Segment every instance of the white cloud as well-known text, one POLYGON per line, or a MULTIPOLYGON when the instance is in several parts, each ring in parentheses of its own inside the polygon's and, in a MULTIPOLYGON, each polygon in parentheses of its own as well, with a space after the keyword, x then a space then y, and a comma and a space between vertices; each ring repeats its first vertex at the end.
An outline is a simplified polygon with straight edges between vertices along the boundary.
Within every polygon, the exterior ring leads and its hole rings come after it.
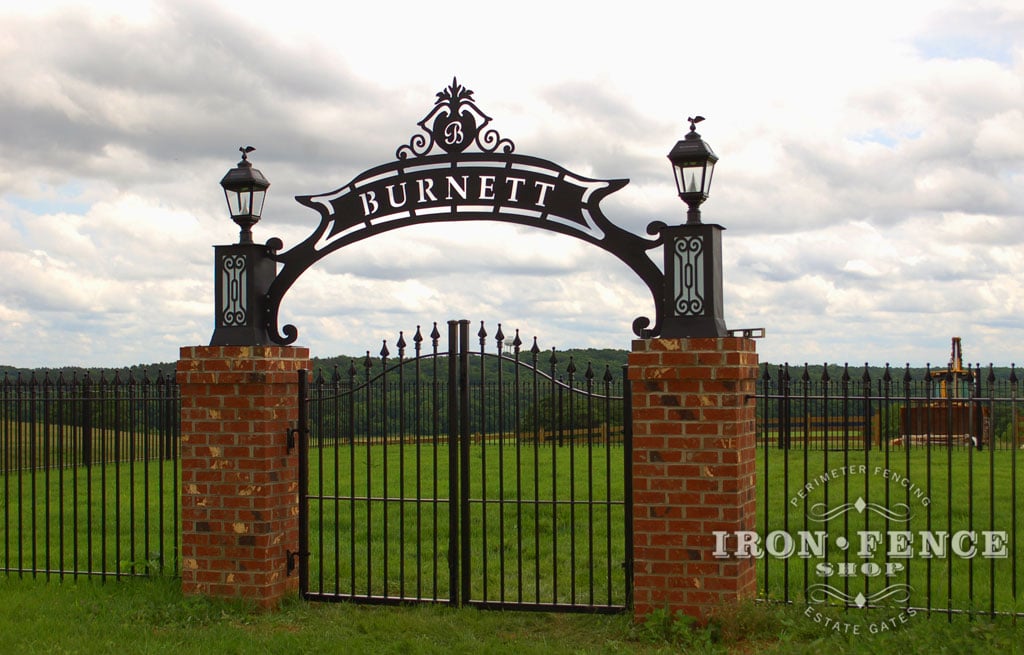
MULTIPOLYGON (((252 159, 273 183, 257 240, 277 236, 292 246, 311 232, 319 217, 290 198, 334 190, 367 168, 391 160, 453 74, 475 91, 478 102, 521 153, 551 159, 582 175, 633 180, 602 204, 610 219, 638 234, 653 220, 683 221, 665 156, 694 112, 710 117, 700 130, 721 158, 704 219, 725 225, 726 318, 730 327, 768 327, 760 352, 767 360, 939 360, 955 331, 969 353, 1001 363, 1015 358, 1024 299, 1019 280, 1024 209, 1024 12, 1016 2, 906 2, 652 3, 641 9, 579 3, 519 2, 514 10, 481 11, 479 3, 455 2, 434 13, 415 3, 338 5, 306 2, 169 2, 81 3, 41 0, 0 9, 0 124, 14 127, 0 134, 0 263, 9 273, 0 284, 0 362, 27 365, 77 363, 121 364, 177 358, 177 346, 206 342, 212 330, 212 244, 234 241, 238 229, 226 218, 218 182, 244 143, 258 147, 252 159)), ((653 313, 651 294, 620 261, 577 240, 495 223, 466 223, 398 231, 343 249, 307 272, 286 297, 281 316, 319 356, 362 351, 399 330, 462 316, 521 327, 548 345, 628 347, 632 318, 653 313)))

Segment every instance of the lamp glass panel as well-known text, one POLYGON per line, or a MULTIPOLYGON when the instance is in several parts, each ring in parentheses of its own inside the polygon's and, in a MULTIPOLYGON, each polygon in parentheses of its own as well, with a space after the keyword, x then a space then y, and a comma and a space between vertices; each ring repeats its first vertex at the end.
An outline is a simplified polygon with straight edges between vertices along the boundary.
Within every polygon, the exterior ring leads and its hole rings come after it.
POLYGON ((673 168, 676 178, 676 182, 679 193, 688 193, 701 192, 703 185, 704 161, 689 161, 676 163, 673 168))
POLYGON ((238 196, 237 215, 249 215, 251 212, 250 208, 251 206, 251 199, 252 189, 243 189, 238 192, 237 196, 238 196))
POLYGON ((684 170, 682 166, 675 164, 673 166, 673 170, 677 187, 679 193, 683 193, 685 190, 685 186, 683 182, 683 172, 684 170))
POLYGON ((229 208, 230 216, 254 216, 259 217, 261 213, 265 196, 265 190, 248 187, 241 189, 225 190, 225 195, 229 208))
POLYGON ((224 190, 225 196, 230 216, 236 216, 240 214, 241 202, 240 198, 241 194, 237 191, 226 189, 224 190))
POLYGON ((251 212, 254 217, 259 218, 261 215, 266 193, 266 189, 253 189, 251 196, 251 212))
POLYGON ((699 193, 703 192, 704 182, 703 178, 704 172, 704 162, 688 162, 681 165, 680 169, 682 178, 682 184, 680 188, 680 193, 699 193))
POLYGON ((712 181, 715 163, 714 161, 709 160, 707 163, 706 172, 706 176, 704 188, 704 194, 709 196, 712 181))

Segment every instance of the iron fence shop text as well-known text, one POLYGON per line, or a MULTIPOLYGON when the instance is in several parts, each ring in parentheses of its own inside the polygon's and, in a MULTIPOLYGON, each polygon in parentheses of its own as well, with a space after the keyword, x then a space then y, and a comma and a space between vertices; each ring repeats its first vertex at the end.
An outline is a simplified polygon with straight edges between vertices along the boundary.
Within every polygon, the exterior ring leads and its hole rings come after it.
POLYGON ((142 575, 159 571, 176 571, 179 536, 179 466, 180 404, 174 376, 123 376, 34 375, 6 377, 0 383, 0 456, 3 534, 0 543, 0 565, 6 574, 57 577, 142 575))
POLYGON ((763 599, 807 603, 810 614, 818 604, 896 613, 901 622, 916 614, 1011 614, 1023 617, 1019 561, 1024 561, 1018 463, 1024 438, 1016 368, 972 367, 964 370, 827 367, 765 367, 758 388, 759 526, 755 535, 718 535, 720 556, 760 557, 759 585, 763 599))

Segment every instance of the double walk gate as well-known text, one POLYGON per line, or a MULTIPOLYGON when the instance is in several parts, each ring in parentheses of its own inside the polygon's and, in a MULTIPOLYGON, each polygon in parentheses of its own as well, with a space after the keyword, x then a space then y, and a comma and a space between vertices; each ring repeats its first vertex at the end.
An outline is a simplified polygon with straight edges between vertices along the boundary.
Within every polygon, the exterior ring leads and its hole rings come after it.
POLYGON ((483 323, 471 344, 469 321, 448 322, 448 350, 442 353, 437 325, 426 338, 417 328, 410 357, 404 335, 397 341, 397 357, 392 357, 385 342, 378 359, 370 356, 331 376, 300 377, 300 590, 306 599, 384 603, 434 602, 495 608, 619 612, 630 605, 631 583, 630 430, 627 385, 622 371, 578 369, 575 360, 534 346, 524 350, 518 334, 508 343, 500 325, 490 342, 483 323))

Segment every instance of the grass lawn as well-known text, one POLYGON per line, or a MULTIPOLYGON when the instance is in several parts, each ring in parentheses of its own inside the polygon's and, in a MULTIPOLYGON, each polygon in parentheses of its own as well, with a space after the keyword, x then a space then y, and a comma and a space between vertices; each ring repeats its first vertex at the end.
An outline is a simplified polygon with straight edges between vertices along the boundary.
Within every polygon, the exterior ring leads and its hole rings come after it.
MULTIPOLYGON (((794 606, 750 603, 726 610, 705 629, 695 630, 658 612, 643 626, 634 626, 629 615, 600 616, 452 609, 445 606, 374 607, 342 603, 306 603, 294 598, 278 613, 262 613, 243 605, 181 597, 177 578, 66 581, 0 578, 2 652, 89 653, 395 652, 408 653, 649 653, 714 652, 725 653, 1024 652, 1024 620, 920 614, 895 631, 869 635, 833 634, 804 614, 803 591, 807 580, 801 560, 760 562, 760 589, 774 599, 783 599, 786 574, 794 606)), ((474 593, 484 598, 483 580, 497 590, 524 571, 527 581, 538 571, 546 582, 550 572, 518 562, 520 531, 528 560, 559 562, 558 572, 590 572, 560 554, 572 537, 555 530, 594 516, 595 544, 621 544, 621 520, 608 512, 622 496, 621 480, 606 474, 621 470, 622 449, 539 450, 540 474, 532 474, 534 451, 473 447, 470 486, 474 539, 484 544, 517 543, 503 560, 500 549, 487 548, 473 555, 474 593), (549 550, 535 551, 534 534, 561 535, 549 550), (531 532, 518 527, 518 495, 534 500, 523 507, 531 532), (570 502, 556 510, 547 502, 557 496, 570 502), (573 486, 562 476, 575 469, 578 483, 573 486), (508 471, 496 464, 523 461, 508 471)), ((913 530, 1001 529, 1024 535, 1024 515, 1014 512, 1024 475, 1016 452, 916 450, 885 453, 811 453, 806 460, 810 475, 839 466, 864 465, 869 474, 845 476, 828 484, 830 505, 863 496, 890 507, 903 500, 914 510, 913 530), (908 489, 872 472, 879 466, 913 480, 930 500, 927 508, 908 489)), ((402 568, 416 546, 403 545, 402 535, 425 549, 435 528, 445 533, 447 502, 441 503, 438 523, 433 522, 433 506, 406 500, 418 486, 445 498, 448 459, 401 449, 373 448, 347 455, 343 449, 320 451, 311 461, 316 511, 310 521, 315 537, 338 526, 358 544, 380 544, 387 506, 392 584, 416 588, 422 571, 402 568), (353 487, 372 492, 351 503, 353 487)), ((65 471, 64 490, 75 489, 79 501, 91 500, 92 514, 80 507, 76 525, 72 506, 60 506, 60 481, 41 472, 8 479, 3 493, 26 502, 9 505, 3 557, 19 560, 43 559, 43 542, 56 544, 63 524, 66 544, 85 526, 94 531, 92 556, 115 570, 127 560, 145 558, 147 533, 130 514, 158 501, 159 480, 172 495, 174 468, 138 464, 134 477, 98 466, 87 476, 65 471), (17 540, 17 528, 30 535, 34 516, 37 539, 17 540), (121 515, 121 537, 105 532, 114 528, 121 515), (63 522, 47 522, 46 516, 62 516, 63 522), (98 521, 105 505, 108 521, 98 521)), ((1014 556, 999 561, 912 562, 906 580, 914 589, 914 605, 986 609, 993 600, 998 611, 1017 611, 1024 575, 1014 564, 1024 560, 1024 538, 1009 545, 1014 556)), ((790 503, 803 487, 804 453, 769 450, 758 452, 759 531, 775 529, 798 530, 806 528, 804 502, 790 503)), ((339 545, 328 542, 313 572, 314 586, 350 578, 330 566, 339 545)), ((869 529, 887 529, 872 516, 849 513, 850 526, 829 525, 829 532, 852 534, 867 520, 869 529)), ((372 580, 385 580, 380 547, 369 545, 357 560, 382 564, 372 580)), ((859 621, 863 612, 825 607, 828 617, 859 621)), ((592 540, 586 525, 576 527, 577 550, 592 540)), ((820 484, 807 495, 815 503, 825 490, 820 484)), ((573 576, 561 581, 559 589, 572 589, 573 576)), ((832 561, 842 561, 844 553, 830 549, 832 561)), ((423 585, 434 572, 422 570, 423 585)))
MULTIPOLYGON (((491 444, 470 446, 467 493, 470 599, 494 602, 545 603, 622 606, 626 603, 623 452, 622 447, 491 444)), ((447 451, 409 443, 316 449, 310 456, 310 590, 349 596, 449 599, 449 508, 447 451)))
POLYGON ((758 452, 758 530, 762 535, 778 529, 787 532, 824 530, 829 533, 827 557, 834 566, 847 561, 858 566, 870 561, 883 568, 890 563, 900 569, 894 576, 821 577, 814 569, 821 560, 792 557, 783 561, 769 556, 759 561, 759 591, 774 599, 803 601, 807 586, 827 582, 853 596, 862 592, 866 597, 890 584, 908 585, 911 590, 908 605, 921 608, 1007 612, 1024 612, 1024 551, 1024 511, 1020 511, 1019 495, 1024 487, 1024 455, 1014 451, 979 451, 918 448, 908 449, 834 452, 792 450, 787 453, 771 448, 758 452), (981 556, 984 540, 978 537, 978 555, 970 558, 958 557, 950 550, 945 557, 921 557, 922 532, 954 534, 964 531, 996 531, 1006 533, 1005 557, 987 559, 981 556), (851 544, 860 544, 859 532, 877 531, 884 536, 891 531, 913 532, 913 558, 889 557, 884 542, 871 559, 861 558, 853 545, 845 551, 834 545, 840 535, 849 538, 851 544), (851 510, 827 522, 813 521, 814 505, 825 502, 830 510, 861 499, 897 510, 902 503, 911 517, 909 521, 888 520, 876 512, 851 510), (839 476, 822 483, 822 472, 840 472, 839 476))
POLYGON ((157 460, 38 470, 17 470, 0 476, 0 569, 11 571, 51 571, 52 576, 109 573, 142 574, 157 569, 168 572, 176 569, 180 527, 178 513, 179 471, 177 461, 157 460))
POLYGON ((306 603, 293 599, 277 612, 260 612, 243 604, 182 597, 176 579, 156 578, 100 583, 94 580, 65 585, 32 580, 0 579, 0 594, 4 609, 0 616, 4 652, 19 653, 217 654, 334 653, 603 653, 614 654, 725 653, 736 654, 763 653, 1024 653, 1024 622, 931 618, 917 617, 899 631, 867 637, 830 634, 794 608, 750 603, 734 608, 702 630, 656 614, 647 625, 635 626, 628 615, 604 616, 523 612, 494 612, 431 606, 376 607, 342 603, 306 603))

